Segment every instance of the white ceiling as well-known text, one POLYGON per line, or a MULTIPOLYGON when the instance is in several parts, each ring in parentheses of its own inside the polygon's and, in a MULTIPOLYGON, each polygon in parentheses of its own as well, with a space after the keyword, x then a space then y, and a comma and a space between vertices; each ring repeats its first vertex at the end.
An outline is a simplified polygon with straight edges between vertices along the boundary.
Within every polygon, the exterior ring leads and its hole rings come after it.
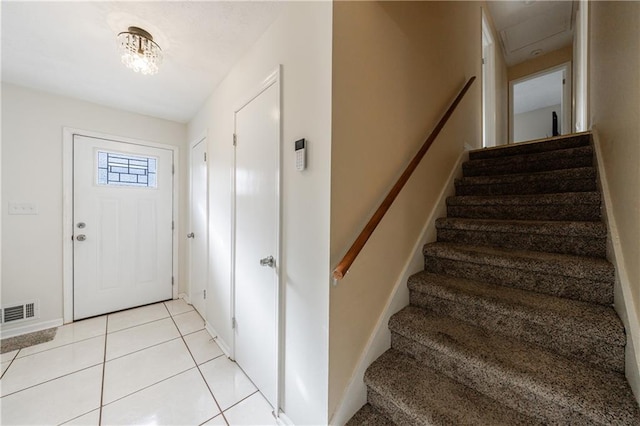
POLYGON ((137 2, 114 1, 86 2, 31 2, 2 0, 2 22, 1 20, 2 81, 54 93, 81 99, 116 108, 185 123, 191 119, 205 100, 238 60, 257 40, 282 10, 283 4, 278 2, 196 1, 159 1, 137 2), (164 60, 157 75, 147 76, 135 73, 122 65, 117 52, 116 35, 130 26, 138 26, 150 32, 163 51, 164 60))
POLYGON ((489 11, 499 36, 506 62, 509 67, 530 59, 540 54, 544 54, 572 44, 573 34, 572 18, 574 5, 574 1, 557 1, 515 0, 511 1, 487 1, 489 11), (541 50, 537 55, 532 53, 541 50))
POLYGON ((562 89, 563 71, 560 70, 555 72, 524 81, 520 83, 514 84, 514 114, 522 113, 550 106, 562 104, 562 89))

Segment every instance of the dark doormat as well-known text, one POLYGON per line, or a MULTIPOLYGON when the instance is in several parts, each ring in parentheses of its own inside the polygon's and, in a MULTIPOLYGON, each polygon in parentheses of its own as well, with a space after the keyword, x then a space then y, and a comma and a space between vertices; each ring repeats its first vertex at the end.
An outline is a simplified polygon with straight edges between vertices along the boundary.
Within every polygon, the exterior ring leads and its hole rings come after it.
POLYGON ((57 327, 53 327, 45 330, 30 333, 0 340, 0 353, 4 353, 51 341, 55 336, 57 331, 57 327))

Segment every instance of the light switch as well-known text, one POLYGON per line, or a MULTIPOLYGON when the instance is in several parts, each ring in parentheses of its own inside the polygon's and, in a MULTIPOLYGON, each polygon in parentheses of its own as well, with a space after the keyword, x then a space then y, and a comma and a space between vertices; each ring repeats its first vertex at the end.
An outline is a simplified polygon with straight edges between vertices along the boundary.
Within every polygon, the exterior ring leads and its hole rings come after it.
POLYGON ((21 202, 9 201, 9 215, 37 215, 38 211, 37 204, 30 202, 21 202))

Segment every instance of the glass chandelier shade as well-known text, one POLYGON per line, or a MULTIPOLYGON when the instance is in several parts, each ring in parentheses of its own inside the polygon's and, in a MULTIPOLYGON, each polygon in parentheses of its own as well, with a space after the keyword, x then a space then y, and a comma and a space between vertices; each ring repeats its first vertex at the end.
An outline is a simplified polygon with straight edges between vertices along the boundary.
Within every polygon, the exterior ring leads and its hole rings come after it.
POLYGON ((153 41, 153 37, 146 31, 137 27, 129 27, 127 31, 119 33, 117 37, 122 63, 133 71, 148 75, 156 74, 162 61, 162 51, 158 44, 153 41))

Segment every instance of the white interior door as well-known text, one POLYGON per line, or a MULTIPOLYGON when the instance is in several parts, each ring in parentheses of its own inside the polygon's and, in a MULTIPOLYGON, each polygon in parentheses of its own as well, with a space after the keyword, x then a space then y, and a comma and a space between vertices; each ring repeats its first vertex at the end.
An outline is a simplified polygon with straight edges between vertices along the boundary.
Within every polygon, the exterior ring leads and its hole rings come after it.
POLYGON ((207 177, 206 154, 206 140, 202 139, 191 148, 190 171, 190 231, 188 235, 190 254, 190 301, 203 318, 206 318, 205 311, 205 305, 207 278, 207 246, 208 236, 207 217, 207 177))
POLYGON ((278 275, 279 190, 279 139, 278 132, 279 126, 278 85, 272 84, 236 113, 235 211, 235 359, 273 406, 277 406, 277 361, 278 275))
POLYGON ((74 139, 74 174, 73 215, 74 237, 73 260, 74 265, 73 286, 74 320, 164 300, 172 298, 172 288, 173 152, 169 150, 76 135, 74 139))

